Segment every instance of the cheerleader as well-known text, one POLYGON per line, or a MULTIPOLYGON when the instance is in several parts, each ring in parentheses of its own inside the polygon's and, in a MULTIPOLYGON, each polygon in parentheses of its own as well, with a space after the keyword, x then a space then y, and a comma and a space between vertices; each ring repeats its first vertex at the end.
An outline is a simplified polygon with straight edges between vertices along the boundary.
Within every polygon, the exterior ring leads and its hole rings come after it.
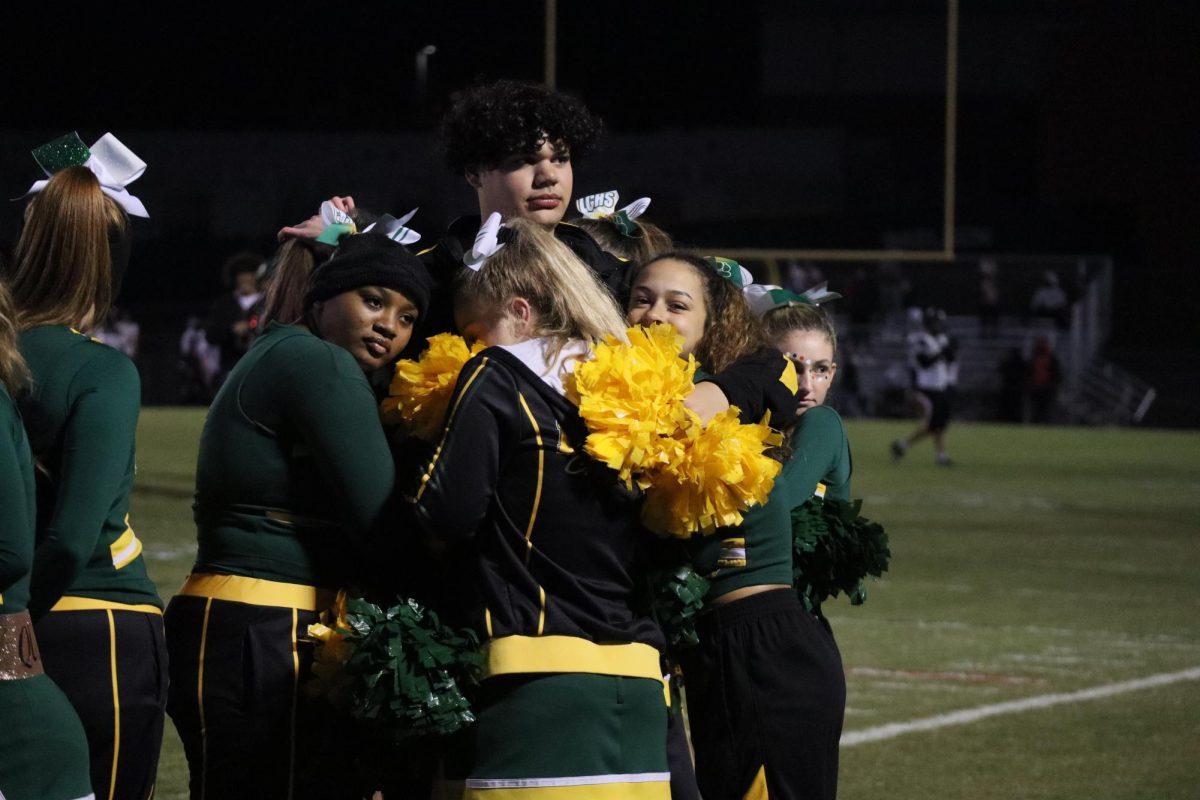
MULTIPOLYGON (((213 400, 200 441, 194 514, 198 532, 198 552, 193 571, 167 610, 172 679, 168 708, 185 746, 192 798, 333 798, 354 796, 354 782, 342 744, 325 729, 323 703, 303 697, 299 687, 311 664, 311 646, 302 640, 309 626, 370 558, 370 535, 395 519, 387 510, 396 472, 366 373, 393 363, 407 343, 429 300, 429 277, 423 265, 405 247, 376 232, 345 237, 333 256, 303 281, 277 271, 264 314, 269 322, 213 400)), ((307 259, 288 259, 289 263, 304 273, 307 259)))
MULTIPOLYGON (((791 520, 787 481, 777 480, 767 504, 750 509, 742 524, 693 541, 693 564, 712 584, 705 601, 708 610, 698 622, 699 645, 681 653, 700 793, 708 800, 749 797, 834 798, 836 793, 837 749, 844 709, 845 686, 841 660, 834 642, 815 616, 806 611, 792 588, 791 520)), ((742 295, 743 276, 737 263, 676 252, 656 256, 635 275, 628 316, 633 324, 670 323, 684 338, 684 354, 694 354, 702 370, 718 373, 696 387, 702 405, 742 405, 776 382, 789 390, 788 424, 795 408, 796 375, 791 368, 771 381, 779 358, 746 359, 766 344, 760 327, 742 295), (746 367, 758 363, 757 375, 746 367)))
POLYGON ((613 473, 581 452, 587 432, 575 406, 564 396, 564 377, 603 335, 622 336, 625 325, 604 286, 550 232, 526 220, 512 219, 507 245, 459 277, 455 317, 465 337, 488 345, 460 373, 441 441, 414 495, 416 517, 427 534, 442 542, 472 544, 467 566, 474 592, 468 603, 471 621, 484 643, 484 675, 475 728, 475 760, 466 783, 466 798, 558 797, 567 792, 593 798, 667 798, 666 707, 659 663, 662 636, 651 617, 633 610, 634 588, 652 537, 640 526, 638 501, 617 482, 613 473))
POLYGON ((31 370, 31 388, 19 402, 39 474, 38 532, 29 602, 46 671, 70 699, 88 736, 91 784, 99 797, 141 799, 153 793, 163 727, 167 669, 160 600, 148 574, 129 511, 134 472, 134 442, 140 403, 140 380, 132 360, 84 333, 105 320, 128 257, 128 212, 145 217, 144 207, 121 186, 115 169, 98 168, 95 163, 115 154, 136 160, 110 133, 90 150, 75 139, 87 166, 66 166, 35 186, 15 252, 12 280, 21 351, 31 370))
POLYGON ((27 606, 34 549, 36 508, 33 465, 26 434, 12 396, 20 392, 28 375, 17 347, 14 317, 7 287, 0 281, 0 716, 4 721, 4 731, 0 735, 0 795, 13 800, 59 800, 91 798, 87 742, 80 720, 65 696, 43 670, 27 606))
POLYGON ((840 416, 833 408, 825 405, 825 400, 837 372, 836 353, 836 330, 828 314, 803 296, 788 292, 761 318, 768 341, 795 364, 798 381, 796 426, 792 435, 795 450, 784 468, 783 479, 792 493, 791 507, 799 506, 819 491, 821 496, 850 501, 851 456, 845 428, 840 416))

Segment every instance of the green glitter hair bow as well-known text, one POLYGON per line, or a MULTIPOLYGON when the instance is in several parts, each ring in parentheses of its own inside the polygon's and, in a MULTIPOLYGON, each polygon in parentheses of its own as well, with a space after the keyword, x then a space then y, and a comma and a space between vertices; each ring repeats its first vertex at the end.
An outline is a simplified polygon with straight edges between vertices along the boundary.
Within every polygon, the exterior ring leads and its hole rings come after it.
POLYGON ((607 220, 613 223, 625 237, 640 238, 643 230, 634 221, 644 213, 651 203, 651 198, 643 197, 620 209, 616 208, 619 197, 617 189, 586 196, 577 200, 576 207, 584 218, 589 219, 607 220))
MULTIPOLYGON (((128 214, 144 218, 149 216, 142 202, 125 188, 143 174, 147 165, 111 133, 106 133, 89 148, 85 145, 76 131, 31 150, 34 159, 48 177, 67 167, 84 166, 96 175, 104 194, 112 198, 128 214)), ((48 180, 39 180, 32 185, 25 196, 40 193, 47 184, 48 180)))

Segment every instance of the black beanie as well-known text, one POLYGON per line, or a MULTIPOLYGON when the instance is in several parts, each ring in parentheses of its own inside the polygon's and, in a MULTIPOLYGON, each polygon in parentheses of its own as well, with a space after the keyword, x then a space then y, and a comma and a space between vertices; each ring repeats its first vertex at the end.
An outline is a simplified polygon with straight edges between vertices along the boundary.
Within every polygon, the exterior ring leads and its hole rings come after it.
POLYGON ((431 290, 431 279, 425 265, 404 246, 381 234, 366 233, 343 237, 333 256, 314 271, 305 300, 306 307, 362 286, 377 286, 392 289, 402 294, 417 307, 420 320, 425 318, 431 290))

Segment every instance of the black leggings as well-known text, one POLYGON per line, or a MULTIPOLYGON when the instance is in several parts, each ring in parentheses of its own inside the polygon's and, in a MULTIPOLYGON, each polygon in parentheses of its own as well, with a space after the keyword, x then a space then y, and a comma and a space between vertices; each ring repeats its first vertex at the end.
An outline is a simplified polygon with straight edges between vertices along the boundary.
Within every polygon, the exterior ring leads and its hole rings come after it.
POLYGON ((705 800, 741 800, 758 781, 773 800, 834 800, 836 796, 839 744, 845 708, 845 679, 841 658, 832 636, 814 615, 806 611, 793 590, 779 589, 754 595, 716 608, 701 617, 698 627, 701 643, 683 654, 686 693, 699 788, 705 800))
POLYGON ((101 609, 47 612, 35 625, 45 671, 67 696, 83 724, 89 746, 91 783, 97 800, 145 800, 153 795, 163 731, 167 683, 167 656, 161 615, 139 611, 101 609))

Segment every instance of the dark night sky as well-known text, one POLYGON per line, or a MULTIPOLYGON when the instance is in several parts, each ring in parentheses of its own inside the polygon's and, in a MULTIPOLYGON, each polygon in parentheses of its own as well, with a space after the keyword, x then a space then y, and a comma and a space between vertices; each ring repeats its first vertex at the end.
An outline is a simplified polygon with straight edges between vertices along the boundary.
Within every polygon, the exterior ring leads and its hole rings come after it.
MULTIPOLYGON (((1082 0, 963 0, 959 152, 959 221, 994 227, 999 250, 1115 253, 1124 290, 1144 283, 1170 323, 1147 326, 1145 309, 1118 309, 1136 339, 1161 331, 1194 346, 1196 333, 1198 174, 1197 5, 1189 2, 1086 2, 1082 0)), ((402 2, 233 4, 103 4, 121 13, 72 12, 64 5, 16 4, 6 10, 0 41, 0 64, 7 78, 0 107, 0 130, 80 130, 87 137, 107 130, 388 131, 428 128, 452 90, 484 77, 541 78, 543 0, 511 0, 501 3, 402 2), (433 43, 426 108, 413 98, 415 52, 433 43)), ((943 1, 937 0, 747 0, 738 3, 620 2, 602 4, 559 1, 559 85, 581 94, 615 132, 677 130, 716 125, 751 128, 820 123, 864 143, 865 184, 860 205, 851 185, 845 226, 871 214, 870 159, 890 159, 893 179, 905 185, 919 170, 907 164, 940 153, 943 1)), ((914 191, 916 203, 937 206, 941 185, 928 180, 914 191)), ((4 163, 27 159, 26 153, 1 153, 4 163)))

